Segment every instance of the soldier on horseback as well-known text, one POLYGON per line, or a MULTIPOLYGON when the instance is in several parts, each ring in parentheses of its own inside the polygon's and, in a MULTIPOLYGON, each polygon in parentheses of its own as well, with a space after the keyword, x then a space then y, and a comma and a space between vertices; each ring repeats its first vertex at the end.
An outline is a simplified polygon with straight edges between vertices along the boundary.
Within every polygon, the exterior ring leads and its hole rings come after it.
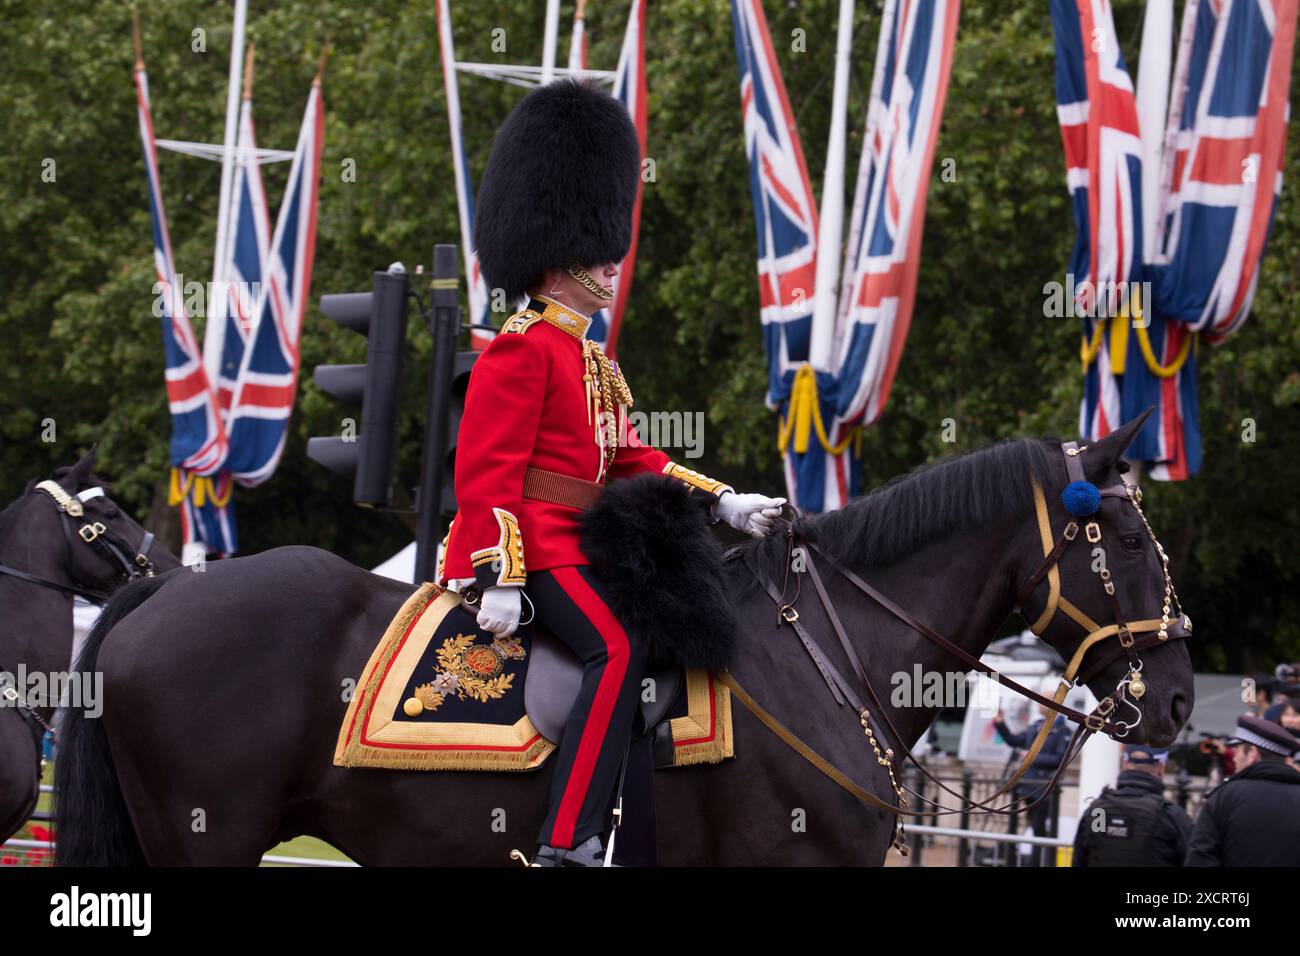
POLYGON ((625 632, 579 543, 579 518, 608 481, 648 472, 671 476, 713 497, 713 516, 759 538, 769 531, 784 499, 736 494, 732 488, 672 462, 665 453, 642 443, 625 418, 633 397, 618 367, 590 337, 593 315, 613 298, 612 282, 629 247, 641 154, 637 133, 623 105, 585 84, 564 80, 533 90, 508 117, 495 139, 478 198, 474 227, 474 244, 487 285, 509 303, 528 302, 509 319, 473 368, 461 425, 454 481, 459 510, 450 529, 438 578, 479 603, 478 626, 508 636, 520 625, 523 593, 535 619, 573 649, 584 663, 581 690, 564 730, 535 865, 601 865, 603 854, 601 839, 639 698, 645 651, 625 632))

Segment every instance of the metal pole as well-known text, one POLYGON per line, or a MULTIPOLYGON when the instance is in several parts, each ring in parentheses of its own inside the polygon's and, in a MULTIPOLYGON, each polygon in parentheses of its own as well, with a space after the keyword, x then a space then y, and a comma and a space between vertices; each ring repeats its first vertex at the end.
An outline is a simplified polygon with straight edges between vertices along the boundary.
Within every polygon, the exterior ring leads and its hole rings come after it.
MULTIPOLYGON (((1017 867, 1019 863, 1018 843, 1013 841, 1006 844, 1007 852, 1007 867, 1017 867)), ((1019 834, 1019 829, 1020 815, 1021 811, 1017 808, 1008 816, 1008 834, 1019 834)))
POLYGON ((441 535, 440 514, 450 406, 450 390, 453 377, 456 339, 459 328, 458 267, 456 245, 439 243, 434 249, 430 327, 434 345, 432 359, 422 475, 419 487, 417 545, 415 574, 417 582, 431 581, 436 573, 436 554, 441 535))
POLYGON ((838 296, 842 250, 847 102, 855 1, 840 0, 831 122, 819 223, 811 340, 809 348, 809 362, 817 371, 830 371, 835 361, 832 352, 838 308, 838 296))
POLYGON ((1162 164, 1171 74, 1174 16, 1174 0, 1147 0, 1144 18, 1135 99, 1139 118, 1142 165, 1141 190, 1143 209, 1143 260, 1152 261, 1156 258, 1162 164))
MULTIPOLYGON (((1058 836, 1060 787, 1053 789, 1048 798, 1048 812, 1045 824, 1045 831, 1044 836, 1054 838, 1058 836)), ((1057 866, 1057 855, 1054 851, 1039 851, 1047 855, 1049 861, 1048 865, 1057 866)))
POLYGON ((247 0, 236 0, 233 26, 222 159, 222 171, 219 190, 218 225, 212 277, 214 294, 209 295, 202 361, 209 383, 215 392, 221 357, 221 344, 224 334, 227 307, 225 266, 230 238, 230 216, 236 141, 240 111, 241 73, 243 66, 247 0))
MULTIPOLYGON (((963 809, 960 815, 960 829, 967 832, 970 828, 970 814, 969 805, 972 794, 974 772, 968 767, 963 769, 961 790, 962 796, 963 809)), ((958 851, 958 867, 965 867, 970 865, 970 841, 964 836, 959 840, 958 851)))
MULTIPOLYGON (((920 803, 924 804, 924 796, 925 782, 918 768, 910 765, 905 768, 903 773, 905 785, 910 789, 920 794, 920 803)), ((911 866, 922 866, 925 841, 925 837, 919 837, 911 847, 910 862, 911 866)), ((921 816, 918 820, 925 820, 921 816)))
POLYGON ((543 58, 540 85, 549 84, 554 79, 560 6, 559 0, 548 0, 545 16, 543 58))

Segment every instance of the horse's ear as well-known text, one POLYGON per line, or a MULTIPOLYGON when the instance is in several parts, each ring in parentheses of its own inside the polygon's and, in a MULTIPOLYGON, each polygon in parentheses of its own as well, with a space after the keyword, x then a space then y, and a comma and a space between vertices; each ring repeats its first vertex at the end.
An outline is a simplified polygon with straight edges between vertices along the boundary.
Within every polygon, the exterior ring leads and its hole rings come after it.
POLYGON ((1132 443, 1146 423, 1155 408, 1150 407, 1139 415, 1115 430, 1098 442, 1093 443, 1086 458, 1088 474, 1093 481, 1101 481, 1132 443))
POLYGON ((89 449, 69 470, 65 479, 72 491, 76 491, 83 484, 88 484, 91 480, 97 452, 97 443, 94 443, 89 449))

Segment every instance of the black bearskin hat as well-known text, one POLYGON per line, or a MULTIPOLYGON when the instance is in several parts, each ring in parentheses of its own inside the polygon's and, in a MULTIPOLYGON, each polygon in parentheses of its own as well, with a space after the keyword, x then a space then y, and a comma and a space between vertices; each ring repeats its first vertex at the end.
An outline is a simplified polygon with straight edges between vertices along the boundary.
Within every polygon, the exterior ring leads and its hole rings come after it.
POLYGON ((625 107, 611 96, 585 84, 567 78, 535 89, 516 106, 497 133, 478 194, 472 240, 488 288, 502 290, 512 305, 549 270, 563 268, 574 262, 584 266, 622 261, 630 245, 641 152, 637 131, 625 107))

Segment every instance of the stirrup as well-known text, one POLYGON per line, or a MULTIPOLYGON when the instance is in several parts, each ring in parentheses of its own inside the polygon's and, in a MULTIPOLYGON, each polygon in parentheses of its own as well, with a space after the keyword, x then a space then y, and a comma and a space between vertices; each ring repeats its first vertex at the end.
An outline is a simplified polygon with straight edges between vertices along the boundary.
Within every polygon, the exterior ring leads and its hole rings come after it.
MULTIPOLYGON (((598 835, 593 835, 578 846, 571 849, 558 848, 545 844, 540 845, 530 862, 526 860, 526 865, 533 867, 606 867, 604 848, 598 835)), ((522 853, 513 850, 510 858, 524 860, 522 853)))

